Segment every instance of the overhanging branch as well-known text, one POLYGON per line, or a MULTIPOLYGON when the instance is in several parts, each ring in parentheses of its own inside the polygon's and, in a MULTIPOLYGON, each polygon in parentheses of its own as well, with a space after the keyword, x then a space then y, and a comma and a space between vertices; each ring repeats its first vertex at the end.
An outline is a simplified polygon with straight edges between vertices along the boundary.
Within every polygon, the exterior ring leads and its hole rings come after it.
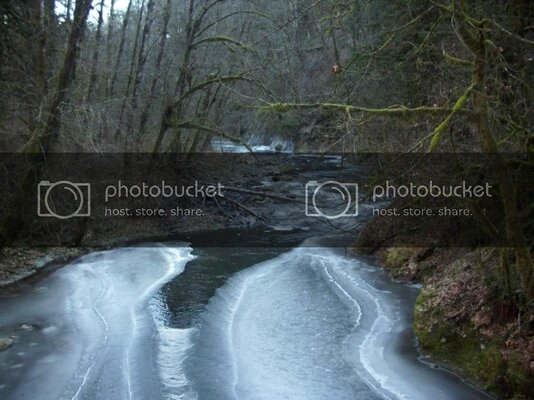
MULTIPOLYGON (((386 108, 369 108, 344 104, 328 103, 312 103, 308 104, 302 103, 269 103, 258 107, 259 110, 283 113, 295 110, 301 110, 314 109, 338 111, 348 113, 357 112, 380 115, 390 116, 394 115, 403 116, 422 114, 439 115, 447 115, 454 111, 454 108, 446 107, 435 107, 423 106, 412 108, 401 106, 397 106, 386 108)), ((456 111, 456 113, 466 114, 470 114, 471 110, 462 109, 456 111)))

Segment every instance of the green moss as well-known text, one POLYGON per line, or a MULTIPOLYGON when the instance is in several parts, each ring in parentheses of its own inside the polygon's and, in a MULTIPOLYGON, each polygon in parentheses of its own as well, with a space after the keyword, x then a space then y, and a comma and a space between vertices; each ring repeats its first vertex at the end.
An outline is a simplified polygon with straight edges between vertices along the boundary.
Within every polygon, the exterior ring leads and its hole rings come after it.
POLYGON ((475 83, 472 83, 466 90, 462 96, 457 100, 451 112, 443 122, 438 125, 435 129, 429 147, 429 152, 432 152, 436 150, 439 144, 442 135, 449 125, 455 115, 460 112, 464 109, 468 99, 473 91, 475 87, 475 83))
POLYGON ((416 302, 414 327, 422 352, 447 367, 457 371, 462 375, 489 391, 503 395, 507 398, 514 398, 519 399, 533 395, 531 385, 532 377, 519 362, 512 357, 508 360, 504 359, 498 342, 486 342, 476 330, 472 329, 460 332, 457 326, 437 309, 432 301, 435 297, 435 293, 425 287, 420 293, 416 302))
POLYGON ((277 112, 283 113, 287 112, 291 109, 289 105, 284 103, 271 103, 267 108, 272 111, 277 112))
POLYGON ((386 268, 396 270, 402 268, 406 262, 408 262, 412 254, 412 250, 410 248, 397 247, 393 248, 389 248, 386 253, 385 266, 386 268))
POLYGON ((497 381, 504 372, 504 360, 495 343, 486 343, 475 331, 459 332, 453 323, 440 315, 439 311, 433 310, 430 301, 434 298, 434 294, 429 290, 423 289, 417 299, 415 310, 415 322, 414 326, 422 351, 449 366, 460 371, 486 388, 496 390, 497 381))
POLYGON ((533 376, 526 371, 519 361, 516 355, 512 354, 508 359, 507 366, 505 373, 506 385, 512 387, 515 392, 514 399, 521 399, 534 398, 534 393, 533 376))
POLYGON ((445 59, 449 64, 466 66, 471 67, 473 66, 473 63, 467 60, 466 60, 456 57, 450 55, 445 51, 443 51, 443 55, 445 59))
POLYGON ((10 338, 0 338, 0 351, 4 350, 8 348, 13 344, 13 340, 10 338))

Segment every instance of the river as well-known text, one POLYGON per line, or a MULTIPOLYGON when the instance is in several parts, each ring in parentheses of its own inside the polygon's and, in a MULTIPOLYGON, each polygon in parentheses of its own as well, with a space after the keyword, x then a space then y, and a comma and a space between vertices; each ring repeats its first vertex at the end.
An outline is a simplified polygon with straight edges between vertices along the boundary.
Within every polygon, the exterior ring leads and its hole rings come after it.
MULTIPOLYGON (((304 206, 296 202, 283 205, 266 202, 260 205, 271 221, 265 226, 199 233, 177 242, 154 243, 96 252, 86 255, 40 279, 28 282, 18 290, 1 292, 0 336, 13 336, 15 344, 0 353, 0 400, 157 400, 161 399, 206 400, 345 400, 405 399, 422 400, 478 400, 491 398, 453 375, 421 358, 412 328, 413 308, 419 290, 417 286, 392 282, 369 259, 345 255, 345 248, 355 240, 353 232, 369 212, 364 203, 360 204, 360 218, 349 219, 348 225, 336 225, 317 218, 304 218, 304 206)), ((317 178, 317 169, 305 163, 294 179, 274 181, 267 179, 258 184, 286 195, 301 195, 305 182, 317 178)), ((340 168, 337 157, 320 159, 301 158, 302 163, 321 161, 320 176, 326 179, 351 179, 361 173, 357 166, 340 168)))
POLYGON ((9 400, 108 399, 363 399, 484 399, 488 397, 449 373, 420 361, 411 327, 413 306, 418 287, 391 282, 367 260, 346 257, 341 250, 307 245, 290 249, 267 247, 194 248, 182 243, 163 243, 93 253, 80 258, 70 265, 56 271, 38 283, 1 299, 0 327, 17 335, 16 345, 0 353, 0 398, 9 400))

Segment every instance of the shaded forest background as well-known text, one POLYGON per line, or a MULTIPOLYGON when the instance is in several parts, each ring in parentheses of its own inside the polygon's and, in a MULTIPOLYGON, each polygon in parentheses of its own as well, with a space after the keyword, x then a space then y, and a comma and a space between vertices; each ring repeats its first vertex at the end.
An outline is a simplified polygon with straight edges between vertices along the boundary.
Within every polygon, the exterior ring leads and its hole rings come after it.
POLYGON ((469 91, 477 51, 466 37, 482 41, 484 48, 484 98, 490 111, 488 122, 500 149, 523 151, 532 147, 534 52, 534 5, 529 1, 451 1, 287 0, 208 1, 132 0, 118 9, 116 0, 6 0, 0 6, 0 148, 4 151, 199 151, 209 149, 212 136, 225 136, 235 139, 259 135, 281 135, 293 139, 301 150, 322 148, 349 151, 400 151, 427 150, 437 126, 448 119, 440 134, 441 149, 460 151, 478 149, 475 121, 468 116, 474 106, 456 103, 469 91), (296 112, 280 114, 293 108, 296 112), (325 103, 340 107, 324 107, 325 103))

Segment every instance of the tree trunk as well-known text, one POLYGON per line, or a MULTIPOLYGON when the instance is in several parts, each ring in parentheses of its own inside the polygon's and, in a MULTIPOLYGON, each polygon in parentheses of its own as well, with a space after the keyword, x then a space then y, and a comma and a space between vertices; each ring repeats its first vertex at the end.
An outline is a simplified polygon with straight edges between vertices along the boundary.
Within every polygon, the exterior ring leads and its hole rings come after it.
POLYGON ((146 51, 146 47, 147 39, 149 38, 152 24, 154 5, 154 0, 148 0, 146 17, 141 38, 141 42, 139 51, 138 55, 137 68, 133 89, 133 93, 132 102, 133 109, 137 108, 140 95, 141 85, 145 66, 147 57, 146 51))
MULTIPOLYGON (((115 133, 115 138, 119 138, 121 132, 121 128, 124 123, 124 114, 126 110, 126 104, 128 99, 130 95, 130 90, 134 81, 134 75, 136 64, 134 61, 137 54, 139 43, 142 21, 144 13, 144 8, 145 0, 142 0, 140 8, 136 31, 135 35, 134 46, 132 53, 132 60, 130 64, 130 68, 126 87, 120 111, 118 120, 118 124, 115 133)), ((125 148, 124 151, 128 151, 125 148)))
POLYGON ((127 7, 124 17, 121 31, 121 35, 114 70, 108 85, 109 89, 108 91, 110 96, 113 96, 116 82, 119 70, 121 58, 124 51, 126 37, 133 0, 130 0, 127 7))
POLYGON ((73 21, 68 38, 67 46, 62 66, 59 73, 55 91, 51 102, 47 109, 45 119, 35 130, 31 138, 22 148, 22 152, 39 154, 38 157, 28 157, 31 164, 21 185, 15 194, 13 212, 5 217, 0 228, 0 248, 4 245, 8 239, 14 239, 25 225, 25 218, 30 208, 31 201, 27 196, 41 179, 47 155, 54 140, 58 138, 61 125, 61 104, 65 100, 72 81, 72 77, 76 66, 78 53, 78 46, 84 32, 92 0, 76 0, 73 21))
POLYGON ((47 110, 44 121, 37 127, 29 141, 24 146, 22 152, 43 153, 47 153, 53 140, 58 138, 61 125, 61 105, 64 101, 71 85, 73 76, 76 66, 78 54, 78 45, 83 35, 86 25, 87 19, 91 6, 92 0, 76 0, 72 26, 69 35, 65 54, 62 66, 59 72, 56 86, 52 100, 47 110))
POLYGON ((112 43, 113 29, 115 21, 115 0, 111 0, 109 13, 108 20, 108 27, 106 41, 106 73, 108 77, 106 87, 106 96, 108 99, 111 95, 110 91, 111 83, 111 72, 112 64, 111 60, 112 56, 112 43))
POLYGON ((486 39, 483 25, 478 26, 476 30, 470 30, 466 21, 459 19, 460 25, 459 32, 464 42, 474 55, 473 84, 474 84, 473 103, 476 114, 476 124, 481 148, 483 152, 487 154, 498 184, 504 211, 506 237, 509 245, 514 249, 517 272, 521 281, 521 289, 525 296, 527 303, 534 298, 534 290, 533 279, 534 267, 531 254, 523 232, 515 195, 515 190, 508 166, 499 151, 498 145, 490 129, 489 116, 489 107, 487 101, 488 96, 485 78, 486 63, 487 59, 486 39))
POLYGON ((161 39, 160 38, 159 49, 154 68, 154 73, 151 84, 149 95, 146 102, 140 117, 140 122, 139 129, 140 137, 144 135, 147 121, 152 103, 155 101, 155 92, 160 73, 161 65, 163 58, 168 31, 168 26, 171 14, 171 0, 167 0, 164 10, 161 39))
MULTIPOLYGON (((139 101, 141 94, 141 89, 145 65, 147 57, 146 48, 147 41, 150 35, 153 17, 154 4, 154 0, 148 0, 146 17, 141 37, 140 45, 138 54, 137 67, 133 84, 131 102, 131 112, 127 120, 128 120, 126 130, 127 133, 134 132, 132 129, 133 122, 135 119, 137 110, 139 105, 139 101)), ((138 136, 136 133, 135 135, 136 139, 138 136)))
MULTIPOLYGON (((189 70, 191 55, 193 48, 193 42, 195 37, 195 33, 200 26, 201 21, 194 21, 194 14, 195 4, 194 0, 189 0, 189 6, 188 17, 185 30, 186 36, 186 42, 183 59, 174 92, 174 95, 182 94, 184 90, 189 77, 191 76, 191 71, 189 70)), ((175 106, 171 103, 166 106, 161 119, 160 128, 153 150, 153 154, 159 152, 163 140, 167 129, 171 127, 172 120, 179 120, 182 113, 182 103, 180 102, 175 106)), ((179 134, 177 133, 173 143, 179 143, 179 134)))
POLYGON ((97 77, 97 70, 100 52, 100 48, 102 33, 103 17, 105 2, 105 0, 101 0, 100 4, 98 21, 96 34, 95 39, 95 47, 93 53, 91 69, 88 86, 86 97, 86 101, 90 101, 92 97, 95 88, 97 77))

